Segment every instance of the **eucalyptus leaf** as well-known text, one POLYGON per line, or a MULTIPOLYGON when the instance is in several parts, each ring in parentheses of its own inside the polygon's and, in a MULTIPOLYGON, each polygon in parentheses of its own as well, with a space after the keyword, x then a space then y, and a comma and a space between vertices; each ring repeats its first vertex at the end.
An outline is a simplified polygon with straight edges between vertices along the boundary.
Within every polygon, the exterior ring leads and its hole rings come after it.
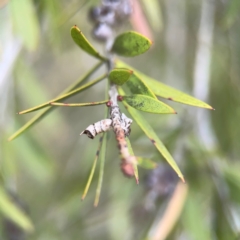
POLYGON ((185 104, 208 109, 214 110, 211 106, 206 103, 180 91, 164 84, 144 74, 130 66, 123 62, 117 59, 116 63, 116 67, 122 67, 129 68, 133 69, 134 73, 138 75, 144 82, 153 92, 156 95, 169 100, 185 104))
POLYGON ((6 193, 2 187, 0 187, 0 210, 2 213, 4 215, 23 229, 28 232, 32 232, 34 229, 33 225, 31 221, 26 214, 13 203, 11 199, 6 193))
POLYGON ((137 95, 127 96, 123 96, 123 101, 130 105, 130 106, 136 108, 134 109, 140 110, 146 112, 158 114, 164 114, 177 113, 171 107, 160 101, 152 98, 148 96, 136 94, 137 95))
POLYGON ((152 43, 151 40, 150 40, 144 36, 138 33, 133 31, 128 31, 130 32, 126 32, 116 37, 111 51, 119 55, 127 57, 133 57, 142 54, 147 51, 150 47, 152 43))
POLYGON ((106 58, 100 55, 97 51, 89 42, 78 27, 76 25, 71 28, 71 35, 75 43, 83 50, 89 54, 99 59, 100 60, 106 61, 106 58))
MULTIPOLYGON (((56 108, 54 107, 48 107, 44 109, 44 110, 33 117, 23 126, 17 131, 8 138, 8 141, 11 141, 19 136, 35 124, 41 120, 46 116, 53 110, 56 108)), ((61 96, 61 95, 69 92, 77 88, 81 84, 85 82, 103 63, 104 62, 99 62, 101 63, 96 64, 92 69, 81 78, 65 89, 59 96, 61 96)))
POLYGON ((133 73, 130 78, 126 83, 126 84, 129 89, 133 94, 137 94, 146 95, 155 99, 157 99, 157 98, 153 92, 141 78, 134 73, 133 73))
POLYGON ((116 84, 117 85, 122 85, 129 79, 133 72, 130 70, 123 68, 115 68, 117 69, 113 69, 109 74, 109 79, 111 82, 116 84))
MULTIPOLYGON (((126 103, 124 103, 125 106, 128 111, 145 134, 149 137, 151 141, 166 160, 175 171, 183 182, 185 182, 183 175, 180 170, 176 163, 166 148, 158 137, 154 130, 153 130, 151 126, 139 112, 126 103)), ((121 89, 119 89, 119 92, 122 96, 124 93, 125 92, 121 89)))
POLYGON ((157 163, 153 161, 150 159, 141 157, 137 157, 138 165, 139 166, 146 169, 155 169, 157 167, 157 163))

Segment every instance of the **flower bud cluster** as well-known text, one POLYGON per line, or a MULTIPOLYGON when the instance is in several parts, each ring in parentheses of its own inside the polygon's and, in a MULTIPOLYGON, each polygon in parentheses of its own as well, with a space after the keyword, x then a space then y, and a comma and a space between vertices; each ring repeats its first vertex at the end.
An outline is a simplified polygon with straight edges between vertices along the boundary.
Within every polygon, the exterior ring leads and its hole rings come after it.
POLYGON ((100 6, 96 6, 91 9, 89 14, 90 18, 95 24, 93 31, 93 35, 97 40, 105 42, 111 38, 113 37, 114 30, 114 26, 115 27, 122 24, 122 23, 128 19, 132 12, 132 7, 130 3, 130 0, 102 0, 102 4, 100 6))

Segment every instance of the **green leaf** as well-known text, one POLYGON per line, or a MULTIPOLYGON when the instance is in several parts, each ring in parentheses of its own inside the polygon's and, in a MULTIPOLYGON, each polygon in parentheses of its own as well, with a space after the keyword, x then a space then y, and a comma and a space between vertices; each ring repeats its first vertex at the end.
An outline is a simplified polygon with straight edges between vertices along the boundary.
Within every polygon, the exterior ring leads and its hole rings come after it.
MULTIPOLYGON (((150 125, 142 116, 140 113, 126 103, 125 104, 126 108, 131 115, 139 126, 143 131, 150 139, 151 141, 166 160, 175 171, 181 179, 184 183, 185 182, 184 178, 181 172, 176 163, 168 151, 150 125)), ((120 94, 123 95, 124 93, 125 92, 121 89, 119 89, 120 94)))
POLYGON ((19 114, 25 114, 31 112, 47 107, 53 102, 55 102, 66 99, 70 97, 87 89, 91 87, 105 78, 106 78, 107 75, 105 74, 95 80, 92 81, 80 87, 69 92, 51 100, 35 107, 19 112, 19 114))
POLYGON ((102 186, 104 172, 104 168, 106 156, 107 139, 107 137, 108 133, 104 133, 103 137, 101 150, 100 155, 100 167, 99 174, 98 183, 96 191, 96 194, 94 202, 94 206, 97 207, 99 202, 100 195, 102 186))
POLYGON ((116 67, 122 67, 129 68, 133 69, 134 73, 134 74, 138 74, 144 81, 147 86, 152 90, 154 94, 161 97, 172 101, 179 102, 185 104, 208 109, 214 110, 211 106, 205 103, 204 102, 193 97, 180 91, 175 89, 160 82, 144 74, 128 65, 123 62, 118 60, 117 62, 116 60, 116 67))
POLYGON ((20 227, 23 229, 28 232, 32 232, 34 229, 33 225, 32 225, 31 221, 26 214, 13 203, 2 187, 0 187, 0 210, 4 216, 5 214, 5 216, 10 219, 20 227))
POLYGON ((116 37, 115 41, 112 48, 112 51, 122 56, 131 57, 136 56, 142 54, 147 51, 150 47, 152 43, 149 39, 142 35, 136 32, 130 31, 128 32, 126 32, 116 37))
POLYGON ((101 60, 106 61, 106 58, 100 55, 95 49, 89 42, 77 26, 76 25, 71 28, 71 35, 75 43, 83 50, 89 54, 101 60))
MULTIPOLYGON (((94 206, 97 207, 99 202, 102 186, 103 181, 104 169, 105 162, 106 156, 107 142, 108 136, 108 132, 105 132, 103 135, 102 145, 100 155, 100 164, 99 175, 96 192, 94 203, 94 206)), ((106 81, 106 83, 105 98, 109 97, 108 96, 109 86, 109 81, 106 81)), ((104 118, 105 120, 108 116, 108 108, 105 108, 104 118)))
POLYGON ((97 102, 81 103, 64 103, 54 102, 50 103, 50 105, 57 106, 72 107, 80 107, 91 106, 95 106, 105 104, 110 100, 104 100, 102 101, 97 102))
POLYGON ((153 92, 141 78, 134 73, 135 74, 132 74, 130 78, 127 82, 126 84, 130 91, 134 94, 138 94, 145 95, 151 97, 155 99, 157 99, 157 98, 153 92))
POLYGON ((114 83, 118 85, 122 85, 129 79, 133 72, 130 70, 123 68, 115 68, 117 69, 113 69, 109 74, 109 80, 114 83))
MULTIPOLYGON (((9 137, 8 141, 11 141, 19 136, 31 127, 42 119, 47 115, 53 110, 56 108, 54 107, 47 107, 45 110, 39 113, 32 118, 23 126, 17 131, 12 135, 9 137)), ((67 93, 77 88, 80 84, 84 82, 103 64, 103 62, 99 62, 101 63, 96 64, 86 75, 79 79, 74 83, 64 90, 62 93, 63 94, 67 93)))
POLYGON ((88 180, 83 193, 81 200, 85 200, 84 199, 86 196, 88 192, 90 185, 92 181, 93 176, 95 172, 97 161, 99 157, 99 154, 101 150, 103 137, 102 134, 99 140, 99 143, 97 151, 95 157, 90 173, 88 180))
POLYGON ((123 101, 130 105, 130 106, 135 108, 135 109, 150 113, 161 114, 176 113, 171 107, 160 101, 144 95, 140 95, 136 94, 137 95, 127 96, 123 96, 123 101))
POLYGON ((157 167, 157 163, 153 161, 150 159, 145 158, 141 157, 137 157, 138 165, 143 168, 148 169, 155 169, 157 167))

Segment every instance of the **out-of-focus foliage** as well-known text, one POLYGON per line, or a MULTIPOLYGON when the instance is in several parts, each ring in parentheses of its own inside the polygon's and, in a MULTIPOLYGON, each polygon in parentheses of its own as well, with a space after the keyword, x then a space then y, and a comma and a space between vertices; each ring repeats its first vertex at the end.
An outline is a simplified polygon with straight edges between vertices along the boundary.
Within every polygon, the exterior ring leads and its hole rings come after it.
MULTIPOLYGON (((35 231, 24 238, 29 239, 144 239, 148 236, 153 237, 157 231, 156 227, 164 215, 164 211, 171 199, 172 186, 177 182, 171 178, 172 170, 165 168, 164 161, 160 163, 158 174, 139 168, 140 184, 137 188, 134 182, 124 178, 119 170, 119 164, 115 141, 108 146, 103 181, 103 187, 98 208, 93 208, 94 190, 98 179, 97 175, 93 178, 92 187, 84 203, 80 201, 97 146, 98 141, 79 137, 79 133, 91 122, 95 122, 100 116, 104 117, 104 108, 100 106, 92 108, 63 108, 54 112, 24 135, 10 143, 6 142, 8 137, 13 130, 23 125, 31 116, 16 116, 15 113, 53 98, 67 86, 83 75, 95 64, 96 60, 84 53, 76 50, 69 33, 70 26, 79 24, 90 40, 91 23, 87 21, 87 12, 91 4, 98 4, 98 1, 89 1, 81 8, 84 1, 44 1, 17 0, 9 2, 0 9, 0 35, 0 101, 1 114, 0 123, 0 163, 1 185, 15 193, 27 207, 26 211, 33 223, 35 231)), ((201 116, 199 123, 197 116, 206 110, 183 106, 172 103, 174 109, 178 108, 178 115, 160 116, 145 114, 152 127, 174 155, 184 174, 189 189, 184 208, 177 205, 171 205, 173 209, 183 212, 169 234, 168 239, 239 239, 239 216, 240 198, 239 190, 240 176, 237 171, 240 167, 239 160, 240 146, 239 142, 240 130, 238 122, 239 117, 240 63, 239 25, 240 19, 238 1, 234 0, 210 2, 206 0, 194 1, 181 1, 167 0, 157 2, 161 11, 159 15, 163 27, 161 33, 153 31, 155 39, 152 51, 133 60, 129 63, 146 74, 165 83, 192 95, 198 89, 196 97, 207 102, 217 110, 201 116), (208 75, 209 81, 196 82, 197 70, 197 56, 200 56, 202 44, 211 43, 209 47, 211 58, 207 68, 197 73, 204 79, 208 75), (200 38, 200 23, 206 16, 214 27, 203 36, 212 35, 212 40, 200 38)), ((135 123, 130 138, 136 155, 154 159, 157 163, 162 158, 135 123)), ((70 102, 88 102, 106 98, 103 94, 105 86, 101 83, 90 90, 72 98, 70 102)), ((0 215, 2 224, 0 224, 1 240, 14 233, 6 222, 6 215, 0 215)), ((102 45, 96 45, 98 53, 103 51, 102 45)), ((201 63, 206 64, 206 56, 201 63)), ((145 0, 145 5, 152 2, 145 0)), ((130 30, 130 26, 126 26, 126 30, 130 30)), ((111 133, 108 138, 113 139, 111 133)))

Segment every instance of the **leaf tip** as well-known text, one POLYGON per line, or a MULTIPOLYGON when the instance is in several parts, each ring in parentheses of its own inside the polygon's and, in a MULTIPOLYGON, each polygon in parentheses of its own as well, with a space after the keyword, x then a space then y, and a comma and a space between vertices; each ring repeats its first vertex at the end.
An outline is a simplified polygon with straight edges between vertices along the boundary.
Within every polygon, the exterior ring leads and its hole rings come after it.
POLYGON ((179 176, 179 177, 184 184, 186 184, 186 182, 183 176, 179 176))
POLYGON ((211 107, 211 110, 215 111, 215 108, 211 107))
POLYGON ((139 185, 139 179, 138 178, 134 178, 136 179, 136 184, 139 185))

